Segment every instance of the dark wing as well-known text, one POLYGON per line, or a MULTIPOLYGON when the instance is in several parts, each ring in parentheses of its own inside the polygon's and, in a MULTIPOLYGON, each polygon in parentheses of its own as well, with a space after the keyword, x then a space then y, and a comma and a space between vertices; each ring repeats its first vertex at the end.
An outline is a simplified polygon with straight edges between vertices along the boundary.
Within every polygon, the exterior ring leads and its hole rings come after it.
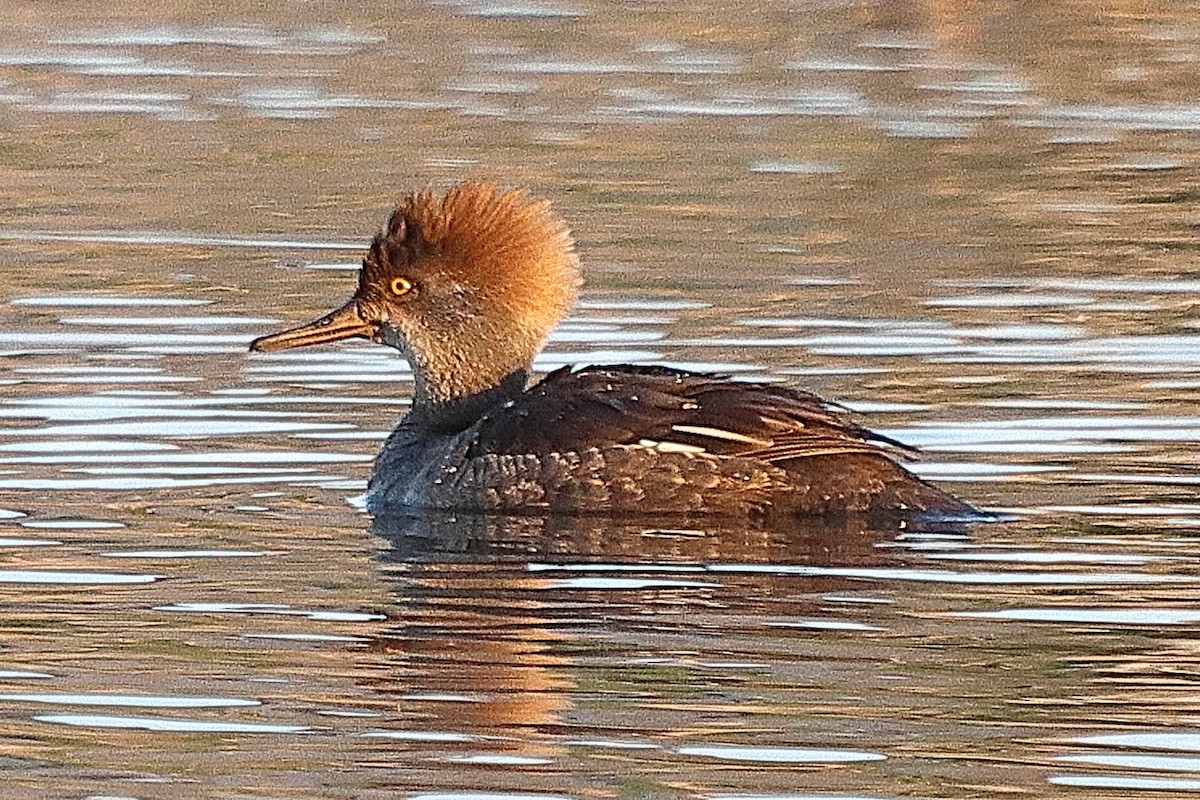
POLYGON ((469 455, 568 452, 615 444, 644 444, 664 451, 705 452, 716 455, 750 457, 786 467, 786 462, 816 456, 855 453, 881 454, 887 444, 905 449, 902 444, 857 425, 813 394, 766 384, 732 382, 725 376, 687 372, 663 367, 622 365, 586 368, 573 373, 568 367, 555 371, 507 405, 490 413, 478 424, 477 436, 469 455))

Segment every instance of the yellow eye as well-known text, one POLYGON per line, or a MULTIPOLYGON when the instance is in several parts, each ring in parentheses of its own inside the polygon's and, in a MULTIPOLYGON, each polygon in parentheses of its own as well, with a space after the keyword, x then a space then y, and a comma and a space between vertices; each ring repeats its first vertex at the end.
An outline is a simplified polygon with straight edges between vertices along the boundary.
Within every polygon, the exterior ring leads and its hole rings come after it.
POLYGON ((414 286, 411 281, 404 277, 396 277, 391 280, 390 285, 391 292, 397 296, 401 296, 411 291, 414 286))

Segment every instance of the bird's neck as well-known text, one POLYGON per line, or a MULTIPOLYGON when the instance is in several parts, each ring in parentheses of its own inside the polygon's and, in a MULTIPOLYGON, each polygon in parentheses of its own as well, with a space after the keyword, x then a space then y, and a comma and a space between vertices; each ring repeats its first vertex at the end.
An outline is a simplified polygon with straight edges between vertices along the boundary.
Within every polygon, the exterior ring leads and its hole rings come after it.
POLYGON ((418 369, 416 373, 415 389, 412 404, 405 421, 424 430, 436 433, 456 433, 469 427, 490 411, 517 397, 525 390, 529 376, 529 369, 517 369, 487 387, 468 392, 448 393, 431 381, 431 376, 418 369))
POLYGON ((476 315, 448 334, 429 329, 415 329, 406 336, 391 326, 381 328, 382 342, 399 350, 409 362, 414 371, 414 391, 411 408, 404 422, 434 433, 453 433, 464 430, 492 409, 514 399, 525 390, 540 341, 546 337, 518 327, 498 325, 476 315))

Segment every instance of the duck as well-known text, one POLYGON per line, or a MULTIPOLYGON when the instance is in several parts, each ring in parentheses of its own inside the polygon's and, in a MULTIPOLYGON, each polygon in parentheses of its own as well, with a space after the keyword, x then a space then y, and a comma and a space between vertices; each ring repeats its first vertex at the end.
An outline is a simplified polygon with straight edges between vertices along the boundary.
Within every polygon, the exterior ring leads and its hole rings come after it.
POLYGON ((549 203, 524 190, 471 181, 441 192, 426 188, 403 199, 367 248, 350 301, 310 323, 254 339, 249 350, 262 353, 360 338, 394 348, 411 364, 414 378, 411 404, 377 454, 368 483, 366 506, 371 513, 468 512, 517 515, 719 515, 743 517, 868 514, 961 518, 977 514, 972 506, 916 476, 901 463, 913 457, 915 449, 857 424, 844 410, 807 391, 775 384, 733 381, 728 376, 655 365, 624 364, 560 368, 533 380, 533 363, 554 328, 573 307, 581 286, 579 257, 571 230, 549 203))

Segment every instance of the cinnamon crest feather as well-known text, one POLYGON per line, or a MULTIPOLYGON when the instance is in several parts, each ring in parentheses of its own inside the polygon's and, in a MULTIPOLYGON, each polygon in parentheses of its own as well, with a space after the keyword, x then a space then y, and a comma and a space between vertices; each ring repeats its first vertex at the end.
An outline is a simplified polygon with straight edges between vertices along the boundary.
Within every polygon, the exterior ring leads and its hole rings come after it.
POLYGON ((531 198, 524 189, 502 190, 488 183, 465 183, 441 195, 427 189, 404 199, 391 215, 385 232, 375 237, 360 276, 360 288, 385 285, 388 274, 406 273, 416 280, 456 281, 458 292, 471 291, 489 314, 503 314, 512 326, 508 330, 535 333, 539 344, 575 303, 581 281, 574 240, 565 222, 552 209, 549 201, 531 198))

